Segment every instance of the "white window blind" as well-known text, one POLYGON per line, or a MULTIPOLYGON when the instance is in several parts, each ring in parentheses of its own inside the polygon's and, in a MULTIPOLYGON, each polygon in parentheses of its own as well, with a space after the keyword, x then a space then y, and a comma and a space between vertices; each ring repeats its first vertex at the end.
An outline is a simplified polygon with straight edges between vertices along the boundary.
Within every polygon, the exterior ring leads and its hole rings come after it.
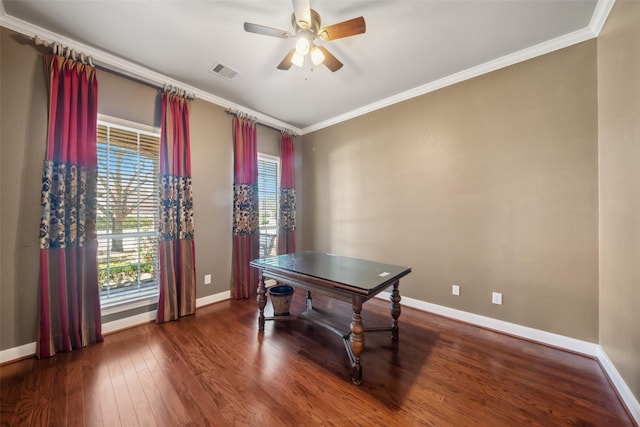
POLYGON ((260 154, 258 156, 258 180, 259 202, 259 221, 260 243, 260 257, 275 256, 277 251, 277 236, 278 199, 279 177, 279 158, 260 154))
POLYGON ((98 168, 97 192, 98 272, 101 300, 103 307, 157 294, 158 290, 157 272, 158 200, 159 135, 99 121, 97 146, 98 168))

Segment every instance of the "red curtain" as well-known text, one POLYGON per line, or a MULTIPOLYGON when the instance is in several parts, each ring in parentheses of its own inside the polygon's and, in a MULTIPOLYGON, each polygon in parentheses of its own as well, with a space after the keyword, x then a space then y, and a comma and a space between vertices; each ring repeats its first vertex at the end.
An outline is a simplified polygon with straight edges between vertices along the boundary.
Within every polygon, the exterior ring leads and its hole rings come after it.
POLYGON ((258 216, 259 212, 258 197, 258 168, 256 123, 235 116, 232 123, 233 129, 234 151, 234 198, 232 258, 231 296, 236 299, 247 298, 256 295, 258 280, 258 271, 248 265, 250 261, 259 257, 259 225, 258 216))
POLYGON ((97 123, 97 97, 98 87, 95 68, 60 56, 46 56, 48 68, 50 89, 47 151, 44 163, 41 196, 39 305, 39 323, 36 355, 40 358, 52 356, 58 351, 68 351, 85 346, 89 343, 102 341, 100 305, 97 270, 96 197, 97 153, 96 143, 97 123))
POLYGON ((189 111, 189 100, 170 93, 164 93, 162 99, 160 163, 160 204, 159 273, 159 298, 157 316, 157 323, 173 320, 195 313, 196 303, 196 282, 192 186, 190 156, 189 111))
POLYGON ((296 252, 295 236, 296 222, 295 172, 294 165, 294 149, 292 136, 286 133, 282 133, 280 143, 280 152, 281 178, 279 200, 277 248, 278 254, 284 254, 296 252))

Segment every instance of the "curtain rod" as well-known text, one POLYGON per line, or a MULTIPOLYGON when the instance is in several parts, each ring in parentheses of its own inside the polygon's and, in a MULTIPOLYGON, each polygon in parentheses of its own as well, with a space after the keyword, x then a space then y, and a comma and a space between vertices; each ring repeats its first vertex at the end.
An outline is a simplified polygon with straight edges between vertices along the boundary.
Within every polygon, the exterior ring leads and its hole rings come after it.
MULTIPOLYGON (((92 56, 83 53, 57 42, 51 42, 43 39, 36 35, 34 35, 33 40, 36 46, 43 46, 46 48, 51 48, 54 54, 78 61, 96 68, 103 68, 94 64, 92 56)), ((169 84, 165 84, 161 86, 155 83, 145 82, 145 84, 148 84, 158 89, 158 91, 170 93, 187 99, 191 101, 195 98, 195 94, 189 93, 185 90, 169 84)), ((108 69, 108 71, 114 71, 109 69, 108 69)))
POLYGON ((294 132, 288 129, 284 128, 279 128, 268 123, 262 121, 255 117, 243 112, 231 109, 225 109, 225 112, 230 115, 241 118, 244 118, 266 127, 276 130, 282 133, 286 133, 292 136, 298 136, 294 132))
POLYGON ((36 35, 33 39, 36 46, 44 46, 48 49, 50 47, 55 55, 61 56, 72 59, 75 61, 79 61, 86 65, 90 65, 91 67, 95 67, 92 57, 86 55, 82 52, 78 52, 74 49, 56 42, 50 42, 46 40, 42 39, 36 35))
MULTIPOLYGON (((161 91, 166 84, 185 87, 199 99, 226 108, 235 108, 240 109, 244 107, 206 91, 193 87, 123 58, 114 55, 48 31, 38 27, 33 27, 25 22, 26 27, 19 25, 11 25, 6 27, 17 32, 32 43, 36 37, 44 42, 42 37, 37 34, 43 31, 49 40, 62 40, 58 44, 66 43, 70 45, 81 46, 85 53, 89 52, 95 67, 138 82, 161 91)), ((275 130, 287 132, 296 137, 302 133, 300 129, 289 127, 290 125, 268 116, 257 112, 252 112, 258 116, 261 124, 275 130)), ((53 42, 47 41, 48 46, 53 42)), ((0 0, 0 10, 2 4, 0 0)))
POLYGON ((191 101, 195 98, 195 94, 191 93, 191 94, 186 92, 186 90, 167 84, 165 84, 163 88, 163 92, 174 94, 180 97, 186 98, 186 99, 191 101))

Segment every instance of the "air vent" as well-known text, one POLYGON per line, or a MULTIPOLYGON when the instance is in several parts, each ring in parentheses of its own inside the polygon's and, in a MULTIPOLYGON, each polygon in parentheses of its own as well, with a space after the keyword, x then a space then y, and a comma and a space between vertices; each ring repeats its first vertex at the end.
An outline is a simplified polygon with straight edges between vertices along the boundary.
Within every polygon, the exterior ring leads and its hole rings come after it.
POLYGON ((209 71, 214 74, 227 80, 232 80, 238 73, 230 68, 222 64, 218 63, 216 63, 209 71))

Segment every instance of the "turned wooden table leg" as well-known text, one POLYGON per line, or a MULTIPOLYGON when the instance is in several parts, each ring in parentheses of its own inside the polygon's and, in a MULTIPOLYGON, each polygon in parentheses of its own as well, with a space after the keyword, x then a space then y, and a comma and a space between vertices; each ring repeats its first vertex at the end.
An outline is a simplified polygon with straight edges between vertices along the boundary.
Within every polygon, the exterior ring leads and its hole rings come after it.
POLYGON ((257 299, 259 310, 259 316, 258 321, 259 327, 259 331, 264 331, 265 322, 264 309, 266 305, 266 287, 265 283, 264 276, 261 276, 257 291, 257 299))
POLYGON ((392 333, 392 340, 397 342, 399 333, 398 319, 401 313, 401 307, 400 302, 401 298, 399 292, 399 281, 396 281, 393 286, 393 290, 390 297, 390 310, 392 318, 392 328, 391 326, 392 333))
POLYGON ((362 374, 361 355, 364 349, 364 327, 361 316, 362 302, 360 297, 354 297, 352 306, 354 312, 350 329, 351 329, 350 340, 351 351, 353 356, 352 367, 352 382, 357 385, 362 384, 362 374))

